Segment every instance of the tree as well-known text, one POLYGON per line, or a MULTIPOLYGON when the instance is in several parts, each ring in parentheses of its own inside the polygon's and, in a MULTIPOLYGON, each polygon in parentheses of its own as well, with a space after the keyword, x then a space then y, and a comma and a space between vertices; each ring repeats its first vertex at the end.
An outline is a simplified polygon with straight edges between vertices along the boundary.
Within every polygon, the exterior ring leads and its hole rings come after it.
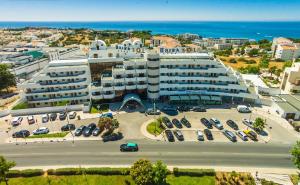
POLYGON ((258 131, 262 131, 265 127, 265 120, 262 120, 264 119, 257 117, 259 118, 256 118, 254 123, 253 124, 254 129, 258 131))
POLYGON ((259 51, 258 49, 253 49, 249 51, 248 55, 251 57, 253 57, 258 55, 259 51))
POLYGON ((277 70, 277 67, 275 66, 273 66, 269 68, 269 73, 271 73, 271 77, 277 70))
POLYGON ((292 160, 295 166, 299 169, 300 169, 300 141, 297 141, 295 145, 294 145, 290 151, 290 152, 292 156, 292 160))
POLYGON ((276 77, 277 75, 277 81, 279 77, 282 72, 282 69, 277 69, 275 72, 276 77))
POLYGON ((0 156, 0 182, 4 181, 6 185, 8 185, 7 174, 10 169, 16 165, 15 162, 11 161, 7 161, 3 156, 0 156))
POLYGON ((9 91, 8 88, 12 86, 15 86, 16 84, 15 76, 10 72, 8 66, 4 64, 0 64, 0 91, 4 89, 6 89, 7 93, 9 91))
POLYGON ((107 117, 102 117, 104 118, 100 118, 98 122, 98 126, 102 132, 106 127, 106 129, 110 129, 112 126, 112 119, 107 117))
POLYGON ((131 167, 130 171, 130 175, 137 185, 152 185, 153 183, 153 167, 150 161, 145 159, 141 159, 137 161, 136 161, 132 167, 131 167))
POLYGON ((167 166, 166 165, 161 162, 163 161, 157 161, 155 165, 153 167, 153 180, 155 184, 160 185, 166 184, 166 179, 168 172, 167 166))

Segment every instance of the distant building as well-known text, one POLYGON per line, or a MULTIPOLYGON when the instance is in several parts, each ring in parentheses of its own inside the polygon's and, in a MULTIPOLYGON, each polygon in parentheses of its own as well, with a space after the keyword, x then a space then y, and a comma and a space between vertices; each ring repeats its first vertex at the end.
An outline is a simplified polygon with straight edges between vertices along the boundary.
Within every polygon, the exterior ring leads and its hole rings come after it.
POLYGON ((299 58, 300 54, 300 45, 299 43, 295 43, 289 39, 281 37, 277 38, 275 38, 273 39, 272 48, 273 56, 275 59, 288 60, 292 60, 296 58, 299 58))
POLYGON ((182 51, 182 47, 178 40, 175 39, 171 37, 167 36, 154 36, 151 38, 151 42, 150 46, 152 47, 156 47, 158 52, 161 53, 181 53, 182 51))
POLYGON ((283 74, 283 77, 282 82, 280 87, 283 93, 287 94, 296 93, 300 93, 300 63, 294 63, 292 67, 286 68, 283 74))
POLYGON ((188 39, 195 40, 193 39, 198 39, 201 37, 197 34, 185 33, 184 34, 180 34, 177 36, 184 38, 184 39, 188 39))
POLYGON ((232 48, 232 44, 226 43, 222 44, 224 43, 220 44, 216 44, 214 45, 214 49, 219 50, 224 50, 231 49, 232 48))

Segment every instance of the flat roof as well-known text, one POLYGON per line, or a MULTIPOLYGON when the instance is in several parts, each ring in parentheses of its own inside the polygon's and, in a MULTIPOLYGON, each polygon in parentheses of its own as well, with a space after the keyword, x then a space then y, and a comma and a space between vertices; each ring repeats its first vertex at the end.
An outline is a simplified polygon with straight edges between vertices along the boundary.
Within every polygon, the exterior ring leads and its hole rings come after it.
POLYGON ((294 107, 288 103, 286 102, 276 102, 278 106, 282 108, 284 111, 285 112, 298 112, 298 110, 294 107))
POLYGON ((242 73, 242 78, 247 81, 251 81, 251 83, 255 86, 266 88, 268 88, 268 87, 259 76, 259 75, 243 74, 242 73))

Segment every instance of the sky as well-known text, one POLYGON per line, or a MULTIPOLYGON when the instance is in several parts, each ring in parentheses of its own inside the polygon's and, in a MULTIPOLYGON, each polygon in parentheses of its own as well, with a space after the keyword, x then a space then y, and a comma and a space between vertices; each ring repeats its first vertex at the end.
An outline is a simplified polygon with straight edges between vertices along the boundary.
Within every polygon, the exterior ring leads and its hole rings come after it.
POLYGON ((300 21, 300 0, 0 0, 0 21, 152 21, 161 21, 168 20, 173 21, 177 20, 192 21, 300 21))

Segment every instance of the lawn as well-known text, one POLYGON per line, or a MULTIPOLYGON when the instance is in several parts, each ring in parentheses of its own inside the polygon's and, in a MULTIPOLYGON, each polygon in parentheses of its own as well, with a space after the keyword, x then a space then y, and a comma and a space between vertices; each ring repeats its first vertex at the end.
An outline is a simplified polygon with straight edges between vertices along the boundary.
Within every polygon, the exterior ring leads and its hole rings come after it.
MULTIPOLYGON (((80 185, 78 184, 86 185, 84 184, 93 185, 133 185, 135 184, 132 180, 130 176, 111 176, 91 175, 78 175, 74 176, 45 176, 26 178, 15 178, 9 179, 9 185, 46 185, 80 185)), ((192 177, 184 176, 176 177, 171 175, 167 177, 167 182, 171 185, 215 185, 215 178, 206 176, 202 177, 192 177)), ((5 183, 1 181, 0 185, 4 185, 5 183)))
POLYGON ((293 184, 296 185, 298 184, 299 180, 299 175, 295 174, 291 175, 290 174, 290 178, 293 184))
POLYGON ((26 102, 22 102, 18 104, 11 109, 13 110, 25 109, 29 108, 28 103, 26 102))
POLYGON ((147 130, 150 134, 154 135, 158 135, 162 133, 165 129, 166 128, 162 127, 160 123, 156 120, 147 125, 147 130))
POLYGON ((26 137, 30 139, 39 138, 61 138, 66 136, 69 132, 59 132, 61 133, 56 133, 44 134, 36 135, 32 135, 28 137, 26 137))
POLYGON ((99 105, 97 104, 93 104, 91 107, 90 113, 99 113, 99 110, 102 112, 108 112, 109 110, 109 104, 101 104, 100 109, 98 110, 97 106, 99 105))

